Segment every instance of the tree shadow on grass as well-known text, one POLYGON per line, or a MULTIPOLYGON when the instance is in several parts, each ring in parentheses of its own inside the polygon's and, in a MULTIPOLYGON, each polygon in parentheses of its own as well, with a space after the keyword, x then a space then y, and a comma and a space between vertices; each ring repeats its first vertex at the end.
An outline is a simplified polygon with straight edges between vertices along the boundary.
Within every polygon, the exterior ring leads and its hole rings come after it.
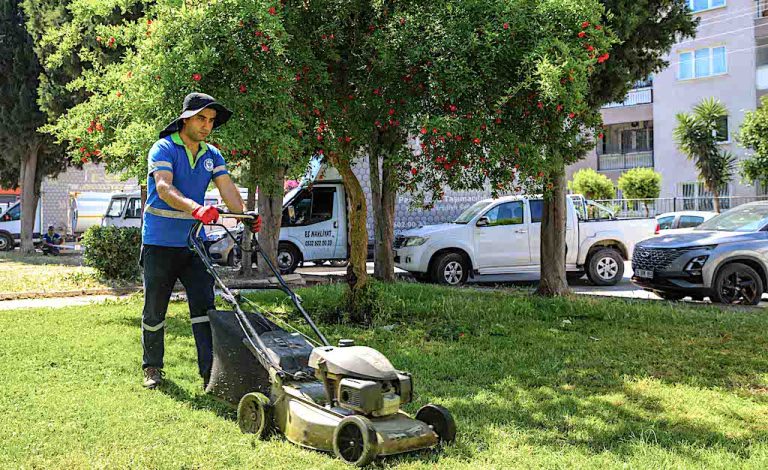
POLYGON ((231 421, 236 420, 236 411, 234 407, 208 394, 203 393, 197 394, 190 393, 188 390, 178 385, 172 380, 166 379, 158 390, 177 401, 187 404, 191 409, 210 411, 220 417, 231 421))

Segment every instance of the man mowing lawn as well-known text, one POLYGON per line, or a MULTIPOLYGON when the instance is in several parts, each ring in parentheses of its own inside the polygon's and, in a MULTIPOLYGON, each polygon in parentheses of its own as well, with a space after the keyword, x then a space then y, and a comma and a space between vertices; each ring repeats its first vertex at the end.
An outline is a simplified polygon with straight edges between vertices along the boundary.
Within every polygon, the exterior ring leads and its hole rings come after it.
MULTIPOLYGON (((212 339, 207 311, 214 308, 213 280, 200 259, 187 246, 187 235, 195 220, 212 223, 218 220, 219 213, 215 206, 203 205, 205 192, 212 179, 227 206, 232 212, 245 212, 245 205, 239 192, 229 176, 223 156, 215 147, 206 145, 204 141, 213 130, 227 122, 233 113, 207 94, 191 93, 184 98, 182 114, 160 133, 160 138, 150 149, 148 160, 147 198, 144 214, 140 262, 144 269, 144 305, 142 317, 142 332, 144 387, 155 388, 163 381, 164 334, 165 318, 171 293, 177 278, 184 286, 187 294, 193 333, 196 345, 199 372, 206 386, 209 381, 212 363, 212 339)), ((250 231, 259 232, 260 218, 256 217, 250 231)))

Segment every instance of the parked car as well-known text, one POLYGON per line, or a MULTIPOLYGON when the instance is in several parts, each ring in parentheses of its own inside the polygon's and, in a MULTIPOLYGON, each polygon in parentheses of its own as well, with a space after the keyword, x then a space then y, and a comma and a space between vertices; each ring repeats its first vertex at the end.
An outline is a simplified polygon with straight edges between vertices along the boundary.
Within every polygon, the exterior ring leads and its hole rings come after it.
MULTIPOLYGON (((14 249, 20 243, 21 225, 21 202, 19 201, 11 205, 4 211, 0 215, 0 251, 9 251, 14 249)), ((33 232, 33 242, 37 244, 41 241, 42 214, 40 201, 38 201, 33 232)))
MULTIPOLYGON (((541 197, 508 196, 497 199, 488 199, 478 202, 467 209, 452 223, 420 227, 403 232, 395 241, 395 263, 398 268, 411 272, 416 278, 451 285, 461 285, 471 277, 488 274, 513 274, 522 279, 539 277, 540 270, 540 237, 543 203, 541 197)), ((653 235, 657 224, 654 219, 616 219, 613 215, 603 220, 584 220, 586 214, 597 212, 588 207, 592 202, 570 197, 566 199, 567 217, 566 246, 566 267, 569 277, 579 277, 585 273, 595 285, 614 285, 623 278, 625 260, 630 259, 636 242, 653 235), (578 200, 581 208, 589 210, 577 210, 573 199, 578 200)))
POLYGON ((738 206, 708 220, 689 232, 661 236, 642 241, 636 247, 632 260, 633 275, 632 281, 643 289, 654 292, 665 299, 678 300, 687 296, 697 299, 708 297, 714 302, 733 304, 758 304, 765 289, 768 272, 768 201, 759 201, 738 206))
POLYGON ((717 212, 707 211, 680 211, 661 214, 655 217, 659 225, 660 234, 680 233, 691 230, 706 221, 717 215, 717 212))

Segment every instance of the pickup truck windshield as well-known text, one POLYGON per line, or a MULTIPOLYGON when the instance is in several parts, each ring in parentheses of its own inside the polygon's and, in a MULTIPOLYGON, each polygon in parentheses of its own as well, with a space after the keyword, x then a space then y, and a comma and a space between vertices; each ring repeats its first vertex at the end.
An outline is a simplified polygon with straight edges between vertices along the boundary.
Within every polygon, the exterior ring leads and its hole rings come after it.
POLYGON ((486 201, 480 201, 471 206, 462 213, 453 223, 460 224, 466 224, 470 222, 474 217, 482 211, 492 202, 486 201))
POLYGON ((723 213, 703 223, 693 230, 737 231, 735 232, 752 232, 760 230, 768 224, 768 205, 754 205, 752 206, 744 206, 738 207, 723 213))

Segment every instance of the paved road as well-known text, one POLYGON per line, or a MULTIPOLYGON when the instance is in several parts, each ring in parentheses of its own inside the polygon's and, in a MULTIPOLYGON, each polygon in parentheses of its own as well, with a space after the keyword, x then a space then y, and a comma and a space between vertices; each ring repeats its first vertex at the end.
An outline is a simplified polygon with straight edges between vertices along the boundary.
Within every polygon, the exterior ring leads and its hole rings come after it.
MULTIPOLYGON (((578 281, 571 283, 572 290, 578 294, 640 299, 661 300, 657 295, 638 288, 631 283, 632 270, 630 262, 626 262, 624 277, 617 285, 606 287, 591 285, 585 277, 578 281)), ((494 275, 492 276, 482 276, 471 283, 486 287, 490 287, 494 285, 519 286, 523 287, 534 285, 529 281, 516 281, 510 276, 494 275)), ((328 266, 313 266, 308 264, 308 266, 300 268, 296 271, 303 274, 324 275, 341 275, 345 274, 344 268, 335 268, 328 266)), ((764 294, 761 306, 768 307, 768 294, 764 294)), ((368 272, 373 273, 373 263, 368 263, 368 272)), ((401 273, 406 272, 396 268, 396 272, 401 273)))

